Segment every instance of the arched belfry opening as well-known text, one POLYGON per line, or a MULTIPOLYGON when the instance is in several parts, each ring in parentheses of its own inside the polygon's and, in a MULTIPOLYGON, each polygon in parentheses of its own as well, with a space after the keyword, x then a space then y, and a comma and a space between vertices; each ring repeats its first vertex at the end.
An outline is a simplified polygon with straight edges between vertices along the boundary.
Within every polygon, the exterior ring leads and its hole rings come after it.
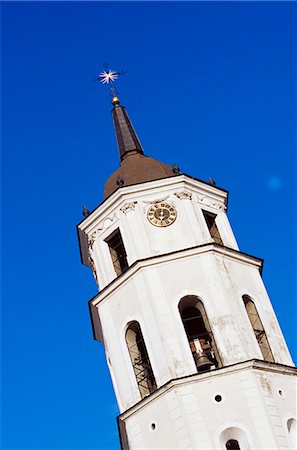
POLYGON ((127 329, 125 337, 134 372, 138 386, 141 398, 145 397, 156 390, 157 388, 153 372, 139 323, 136 321, 132 321, 129 325, 127 329))
POLYGON ((226 442, 226 446, 225 446, 227 450, 241 450, 239 444, 239 442, 235 439, 230 439, 226 442))
POLYGON ((256 338, 264 360, 270 362, 274 362, 274 359, 269 342, 266 335, 262 322, 260 318, 256 307, 254 303, 248 295, 244 295, 243 298, 247 314, 254 332, 256 338))
POLYGON ((221 366, 221 360, 216 345, 209 321, 202 301, 197 296, 186 296, 179 302, 179 310, 188 340, 191 351, 198 371, 211 370, 221 366))
POLYGON ((222 432, 220 436, 220 446, 222 450, 250 450, 251 446, 247 438, 246 432, 242 429, 237 427, 229 427, 222 432))

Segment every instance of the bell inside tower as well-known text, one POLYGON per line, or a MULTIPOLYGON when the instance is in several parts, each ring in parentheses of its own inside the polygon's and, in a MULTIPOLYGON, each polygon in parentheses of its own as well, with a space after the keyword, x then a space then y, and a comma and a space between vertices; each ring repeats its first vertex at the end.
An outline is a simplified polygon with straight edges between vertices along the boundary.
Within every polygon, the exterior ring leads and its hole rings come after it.
POLYGON ((212 370, 222 365, 221 364, 220 358, 204 307, 202 302, 196 297, 190 296, 192 297, 186 297, 182 299, 179 305, 179 309, 188 340, 191 351, 198 371, 212 370))

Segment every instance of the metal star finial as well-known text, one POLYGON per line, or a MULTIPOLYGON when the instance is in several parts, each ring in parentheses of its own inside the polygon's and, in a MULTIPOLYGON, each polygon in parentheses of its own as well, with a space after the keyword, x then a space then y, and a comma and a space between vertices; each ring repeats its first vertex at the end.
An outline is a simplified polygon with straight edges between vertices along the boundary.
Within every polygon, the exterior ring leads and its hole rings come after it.
POLYGON ((98 78, 99 78, 101 83, 106 84, 112 83, 118 78, 119 74, 119 73, 110 69, 107 71, 105 70, 100 73, 98 78))
POLYGON ((113 70, 108 68, 107 64, 103 64, 103 69, 94 81, 96 82, 100 81, 103 85, 107 85, 109 88, 110 94, 113 99, 117 97, 118 96, 118 92, 115 86, 116 86, 115 82, 119 77, 120 75, 124 75, 126 71, 119 71, 113 70))
POLYGON ((103 69, 94 81, 99 81, 103 84, 108 84, 113 85, 114 83, 119 77, 120 76, 125 74, 125 71, 121 70, 122 71, 111 70, 113 69, 108 68, 107 64, 103 64, 103 69))

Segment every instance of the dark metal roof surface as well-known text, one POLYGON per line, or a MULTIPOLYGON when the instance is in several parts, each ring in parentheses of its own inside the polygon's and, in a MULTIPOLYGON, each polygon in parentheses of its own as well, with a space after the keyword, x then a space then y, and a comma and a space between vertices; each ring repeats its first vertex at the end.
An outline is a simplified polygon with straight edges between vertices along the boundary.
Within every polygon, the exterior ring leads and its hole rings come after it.
POLYGON ((114 123, 118 147, 119 152, 121 161, 128 151, 136 151, 141 154, 143 154, 143 149, 127 113, 126 109, 122 106, 116 104, 112 111, 112 115, 114 123))

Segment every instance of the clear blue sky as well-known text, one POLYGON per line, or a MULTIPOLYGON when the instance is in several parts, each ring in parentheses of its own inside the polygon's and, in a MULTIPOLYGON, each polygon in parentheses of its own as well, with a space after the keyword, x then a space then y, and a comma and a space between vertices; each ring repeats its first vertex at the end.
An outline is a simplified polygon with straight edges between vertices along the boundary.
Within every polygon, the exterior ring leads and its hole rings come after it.
POLYGON ((126 106, 147 154, 168 163, 177 163, 184 172, 205 180, 211 175, 220 186, 229 190, 229 217, 242 251, 265 258, 263 277, 291 352, 296 358, 294 265, 295 245, 294 101, 294 19, 296 4, 282 2, 202 3, 31 2, 2 2, 2 176, 3 182, 2 237, 2 294, 2 401, 3 449, 110 449, 119 450, 116 423, 117 408, 101 344, 93 341, 87 302, 97 292, 91 269, 81 266, 75 226, 82 218, 81 212, 83 203, 92 209, 102 201, 104 182, 119 163, 110 111, 111 106, 106 89, 89 81, 96 76, 104 60, 114 68, 128 70, 119 85, 122 103, 126 106))

